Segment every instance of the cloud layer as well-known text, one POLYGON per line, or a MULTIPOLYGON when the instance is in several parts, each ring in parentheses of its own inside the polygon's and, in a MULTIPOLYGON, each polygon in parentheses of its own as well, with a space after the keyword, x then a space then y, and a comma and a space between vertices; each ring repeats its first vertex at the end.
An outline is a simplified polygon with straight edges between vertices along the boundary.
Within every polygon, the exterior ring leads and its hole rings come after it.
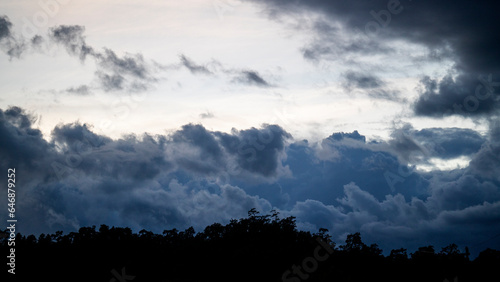
POLYGON ((68 231, 84 226, 103 224, 144 228, 159 232, 164 229, 194 227, 199 230, 214 222, 227 222, 232 218, 242 217, 253 207, 264 212, 276 209, 283 214, 296 216, 299 228, 314 231, 321 227, 329 229, 336 241, 341 241, 349 233, 361 231, 367 239, 379 242, 386 251, 403 246, 410 248, 429 244, 444 245, 451 241, 478 251, 486 246, 498 247, 498 242, 488 241, 485 245, 478 244, 500 233, 494 222, 500 220, 500 211, 498 123, 492 123, 490 134, 486 138, 471 130, 433 128, 416 130, 408 126, 396 130, 389 142, 369 142, 358 132, 333 134, 319 143, 293 140, 292 136, 274 124, 227 133, 208 130, 201 125, 187 124, 168 135, 128 135, 116 140, 94 133, 90 125, 77 123, 61 124, 52 131, 51 140, 45 140, 38 129, 33 128, 34 118, 18 107, 13 107, 0 112, 0 154, 2 167, 16 167, 18 182, 19 216, 25 223, 21 232, 30 233, 50 232, 61 229, 68 231), (408 164, 425 163, 430 158, 452 159, 458 156, 470 157, 469 167, 454 170, 425 172, 412 169, 408 164))

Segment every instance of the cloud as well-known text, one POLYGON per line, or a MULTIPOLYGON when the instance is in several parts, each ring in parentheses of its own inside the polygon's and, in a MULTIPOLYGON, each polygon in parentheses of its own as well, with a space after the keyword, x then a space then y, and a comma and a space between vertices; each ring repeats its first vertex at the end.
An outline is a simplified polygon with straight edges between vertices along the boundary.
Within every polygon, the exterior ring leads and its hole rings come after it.
MULTIPOLYGON (((416 115, 435 117, 455 115, 477 118, 495 113, 498 109, 498 94, 494 94, 493 87, 500 87, 500 55, 497 51, 500 47, 500 39, 492 35, 500 28, 500 22, 491 22, 496 16, 496 12, 500 7, 498 3, 492 2, 477 4, 465 0, 455 1, 453 7, 447 4, 429 0, 414 2, 392 0, 362 1, 350 1, 346 3, 339 1, 315 0, 311 1, 249 0, 248 2, 258 3, 269 17, 283 23, 295 22, 291 27, 311 34, 310 41, 301 48, 304 58, 316 63, 322 62, 321 66, 329 68, 330 62, 340 61, 350 66, 360 66, 377 70, 388 65, 373 65, 372 60, 383 61, 396 58, 407 51, 405 58, 414 57, 413 51, 403 46, 411 46, 424 49, 425 55, 416 55, 415 63, 423 57, 427 62, 442 63, 444 58, 448 61, 455 76, 448 75, 440 78, 425 78, 421 81, 422 91, 412 107, 416 115), (478 80, 479 75, 483 77, 491 74, 493 78, 488 84, 478 80), (476 88, 482 84, 481 94, 476 95, 476 88)), ((348 79, 347 85, 364 89, 370 85, 371 89, 381 82, 362 75, 348 79)), ((377 91, 367 91, 371 97, 392 100, 396 100, 398 92, 388 89, 377 89, 377 91)))
POLYGON ((6 53, 11 59, 14 57, 19 58, 26 48, 25 44, 21 41, 16 38, 12 32, 12 24, 7 16, 0 16, 0 49, 6 53))
POLYGON ((468 116, 486 116, 496 113, 500 106, 500 100, 495 92, 496 82, 492 81, 491 75, 489 79, 481 76, 474 76, 471 74, 462 74, 454 78, 449 75, 444 77, 439 81, 425 76, 420 82, 421 88, 420 95, 413 105, 414 112, 418 115, 440 117, 451 115, 468 116))
POLYGON ((324 0, 302 1, 287 1, 273 0, 269 1, 251 0, 266 7, 268 15, 272 17, 279 17, 287 15, 299 15, 311 12, 318 16, 309 18, 315 23, 311 25, 312 30, 319 34, 323 33, 334 32, 338 29, 328 27, 328 25, 335 26, 339 23, 351 31, 359 30, 369 36, 374 35, 379 43, 387 39, 396 39, 414 42, 428 47, 430 51, 450 48, 457 59, 461 69, 472 71, 488 72, 498 70, 498 63, 500 56, 496 51, 500 41, 492 35, 498 28, 500 24, 491 22, 498 7, 497 3, 491 2, 479 5, 465 1, 459 1, 452 7, 446 4, 429 0, 412 3, 397 1, 378 0, 367 3, 362 1, 352 1, 345 3, 324 0), (484 15, 479 18, 475 15, 484 15), (420 17, 425 13, 426 17, 420 17))
POLYGON ((112 75, 97 71, 96 74, 98 78, 99 82, 101 86, 106 92, 111 91, 122 90, 124 87, 125 78, 122 75, 118 74, 112 74, 112 75))
POLYGON ((344 86, 347 89, 351 89, 354 87, 358 88, 367 89, 378 88, 385 85, 385 83, 374 75, 365 74, 358 72, 349 71, 343 75, 346 80, 344 86))
POLYGON ((51 141, 46 141, 40 131, 33 128, 33 117, 20 108, 14 107, 0 112, 1 149, 0 154, 2 167, 16 167, 20 179, 26 172, 32 171, 23 183, 26 189, 22 191, 24 214, 30 218, 29 225, 25 232, 46 232, 49 228, 71 229, 98 221, 112 225, 129 225, 133 227, 152 228, 156 226, 188 226, 195 223, 198 228, 213 223, 215 219, 228 221, 232 216, 244 216, 252 206, 270 211, 271 207, 267 200, 246 194, 240 187, 228 184, 228 180, 254 178, 260 181, 280 175, 280 159, 284 154, 286 133, 278 126, 265 125, 262 129, 237 130, 231 134, 206 130, 203 126, 190 124, 185 126, 169 135, 129 135, 115 140, 94 133, 90 125, 76 123, 60 124, 51 132, 51 141), (88 209, 97 203, 99 207, 88 209))
POLYGON ((83 26, 74 25, 74 26, 61 25, 50 29, 50 36, 53 41, 57 43, 61 44, 66 48, 69 53, 78 57, 82 62, 86 59, 88 55, 95 55, 93 48, 86 44, 84 35, 85 29, 83 26))
POLYGON ((431 156, 446 159, 450 159, 462 156, 471 156, 479 152, 482 146, 487 140, 477 132, 470 129, 456 128, 426 128, 421 130, 412 130, 408 133, 428 151, 431 156))
POLYGON ((365 93, 370 97, 377 99, 383 99, 392 101, 396 101, 405 100, 398 97, 399 92, 389 88, 386 82, 374 75, 369 74, 361 72, 349 71, 342 74, 344 80, 342 84, 342 87, 349 92, 356 90, 365 93))
POLYGON ((214 118, 215 116, 212 112, 208 111, 206 113, 202 113, 198 116, 201 116, 199 117, 203 119, 214 118))
MULTIPOLYGON (((19 192, 19 213, 26 221, 22 233, 43 233, 59 230, 72 231, 82 226, 104 224, 130 227, 135 230, 146 229, 160 232, 164 229, 194 227, 199 230, 214 222, 227 223, 230 219, 245 216, 247 211, 254 207, 263 212, 276 209, 283 215, 294 215, 300 229, 316 232, 320 227, 328 228, 337 242, 344 241, 346 234, 360 231, 365 242, 377 242, 387 252, 393 248, 405 247, 411 250, 423 245, 442 246, 453 242, 471 248, 471 253, 484 249, 486 245, 474 246, 500 232, 492 223, 498 220, 500 197, 499 161, 496 147, 499 143, 499 124, 493 122, 486 138, 472 130, 453 128, 425 128, 418 131, 409 125, 396 129, 390 140, 369 142, 357 131, 335 133, 317 143, 293 141, 292 136, 277 125, 264 125, 260 128, 234 129, 229 133, 209 130, 198 124, 187 124, 167 135, 129 135, 114 139, 94 133, 91 125, 76 123, 60 124, 53 129, 50 140, 45 140, 41 132, 33 127, 35 118, 17 106, 0 111, 0 164, 4 167, 15 167, 22 188, 19 192), (447 159, 466 155, 472 159, 470 167, 445 171, 407 171, 404 157, 417 149, 433 157, 447 159), (321 152, 335 152, 335 158, 321 158, 321 152), (390 172, 398 179, 391 185, 385 177, 390 172)), ((499 247, 498 242, 488 240, 487 247, 499 247)))
POLYGON ((207 69, 207 67, 200 65, 198 65, 184 55, 180 55, 181 64, 188 69, 191 73, 196 74, 213 74, 212 72, 207 69))
POLYGON ((258 86, 261 87, 269 87, 270 85, 267 81, 262 78, 256 71, 248 71, 244 70, 239 72, 239 76, 235 78, 235 81, 237 81, 245 84, 258 86))
POLYGON ((270 87, 272 85, 262 77, 257 71, 244 69, 230 68, 226 67, 221 63, 219 61, 213 60, 210 63, 203 65, 195 63, 194 61, 184 55, 180 55, 181 65, 187 68, 191 73, 196 74, 214 75, 219 74, 227 75, 232 77, 232 82, 234 82, 252 86, 266 87, 270 87))
POLYGON ((120 57, 113 50, 106 48, 101 52, 97 51, 86 43, 84 35, 85 29, 83 26, 69 26, 61 25, 50 29, 50 37, 55 43, 63 45, 70 55, 77 56, 83 63, 89 57, 95 60, 98 68, 95 73, 99 85, 105 92, 118 91, 139 92, 147 90, 152 82, 157 81, 153 73, 154 66, 146 61, 141 54, 126 54, 120 57))
POLYGON ((470 163, 470 168, 473 173, 481 176, 487 179, 493 180, 500 183, 500 165, 499 167, 500 159, 500 124, 497 117, 497 119, 490 122, 489 139, 488 141, 484 143, 479 151, 472 159, 470 163))
MULTIPOLYGON (((126 53, 122 56, 117 55, 115 51, 104 47, 102 52, 87 44, 85 36, 85 27, 77 25, 61 25, 49 29, 48 41, 40 35, 36 35, 30 40, 28 45, 24 43, 24 39, 17 39, 11 32, 12 24, 6 16, 0 17, 0 48, 6 52, 11 58, 20 56, 29 47, 38 52, 40 52, 50 44, 55 44, 63 46, 69 54, 78 58, 84 64, 89 58, 95 60, 96 66, 95 77, 98 83, 93 87, 96 89, 101 89, 107 92, 121 91, 134 92, 142 92, 148 90, 157 80, 156 74, 159 65, 153 62, 149 62, 140 54, 132 54, 126 53)), ((64 92, 79 94, 89 93, 81 86, 79 87, 68 87, 64 92)))
POLYGON ((68 93, 80 95, 86 95, 90 94, 90 90, 89 86, 85 85, 81 85, 77 87, 70 87, 66 89, 67 94, 68 93))

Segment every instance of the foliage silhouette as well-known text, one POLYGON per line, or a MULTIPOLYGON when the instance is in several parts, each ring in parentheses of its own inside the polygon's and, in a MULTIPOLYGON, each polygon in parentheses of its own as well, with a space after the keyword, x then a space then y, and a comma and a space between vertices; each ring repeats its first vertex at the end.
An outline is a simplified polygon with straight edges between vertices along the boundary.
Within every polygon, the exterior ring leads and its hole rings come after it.
MULTIPOLYGON (((317 267, 307 275, 307 281, 370 281, 380 279, 387 281, 453 281, 455 276, 461 281, 495 281, 499 276, 493 277, 500 262, 500 251, 489 249, 482 252, 474 261, 469 261, 468 248, 463 254, 456 244, 450 244, 436 254, 433 246, 421 247, 409 256, 404 248, 392 250, 386 258, 376 244, 368 245, 362 242, 360 233, 348 234, 344 244, 337 248, 327 230, 322 228, 315 234, 297 230, 294 217, 279 218, 279 213, 273 210, 270 214, 262 215, 255 209, 250 209, 247 218, 234 219, 225 225, 214 223, 197 234, 191 226, 182 232, 176 229, 165 230, 160 235, 143 229, 135 234, 130 228, 110 227, 102 224, 97 231, 95 226, 80 228, 78 232, 46 234, 24 236, 16 234, 16 277, 4 271, 0 276, 1 282, 13 278, 18 281, 31 281, 43 279, 54 281, 119 281, 112 275, 126 270, 134 282, 145 281, 281 281, 284 272, 312 257, 320 239, 333 250, 326 260, 317 263, 317 267)), ((0 249, 3 255, 8 251, 7 238, 1 238, 0 249)), ((291 273, 288 281, 297 282, 306 280, 291 273)))

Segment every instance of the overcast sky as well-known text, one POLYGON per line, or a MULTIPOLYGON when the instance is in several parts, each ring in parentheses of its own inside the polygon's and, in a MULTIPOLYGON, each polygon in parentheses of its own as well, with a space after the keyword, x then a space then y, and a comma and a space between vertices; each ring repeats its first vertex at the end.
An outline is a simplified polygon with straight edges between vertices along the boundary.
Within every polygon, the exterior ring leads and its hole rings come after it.
MULTIPOLYGON (((500 98, 499 5, 493 1, 445 1, 377 0, 373 1, 199 0, 175 1, 20 0, 0 3, 0 161, 2 169, 16 167, 18 182, 18 209, 20 232, 35 233, 74 230, 84 226, 105 224, 158 231, 193 226, 200 232, 207 225, 245 216, 253 206, 264 213, 276 208, 283 216, 296 215, 299 229, 316 232, 320 227, 328 228, 335 241, 342 242, 349 233, 360 232, 366 241, 378 243, 386 252, 393 248, 434 245, 438 248, 453 242, 474 252, 490 247, 500 249, 500 98)), ((6 209, 0 209, 0 216, 7 217, 6 209)))

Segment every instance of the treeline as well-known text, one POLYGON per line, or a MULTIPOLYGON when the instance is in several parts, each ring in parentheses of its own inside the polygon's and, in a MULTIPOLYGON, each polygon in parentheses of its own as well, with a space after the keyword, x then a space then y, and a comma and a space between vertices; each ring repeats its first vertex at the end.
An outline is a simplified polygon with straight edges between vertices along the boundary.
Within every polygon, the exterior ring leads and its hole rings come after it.
MULTIPOLYGON (((404 249, 395 249, 387 256, 382 256, 382 251, 376 244, 368 245, 364 244, 359 233, 348 235, 345 244, 337 246, 323 228, 314 234, 297 230, 294 217, 280 218, 276 212, 262 216, 252 208, 245 219, 232 220, 226 225, 215 223, 198 233, 191 227, 183 231, 172 229, 159 234, 144 230, 134 234, 130 228, 110 227, 102 224, 97 231, 95 226, 83 228, 65 235, 60 230, 54 234, 42 234, 37 238, 33 235, 26 236, 16 234, 16 275, 11 275, 5 270, 0 276, 2 281, 14 280, 19 281, 126 281, 276 281, 294 282, 307 281, 440 281, 499 281, 500 251, 488 249, 484 251, 474 260, 470 260, 468 250, 461 252, 456 244, 451 244, 438 252, 431 246, 425 246, 410 254, 404 249)), ((6 258, 9 248, 7 238, 1 238, 0 242, 4 267, 8 262, 6 258)))

